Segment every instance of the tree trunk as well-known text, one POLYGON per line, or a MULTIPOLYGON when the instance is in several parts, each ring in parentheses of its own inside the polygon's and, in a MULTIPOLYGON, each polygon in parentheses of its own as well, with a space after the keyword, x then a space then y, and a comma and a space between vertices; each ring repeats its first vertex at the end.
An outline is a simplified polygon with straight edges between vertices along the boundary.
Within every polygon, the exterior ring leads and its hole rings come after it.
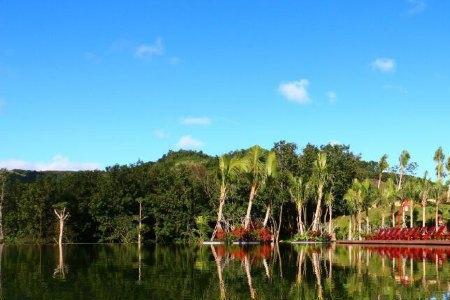
POLYGON ((223 184, 221 187, 221 188, 219 200, 219 206, 218 210, 217 219, 216 225, 213 231, 213 233, 211 237, 211 241, 213 241, 215 237, 216 233, 218 229, 222 229, 221 226, 221 222, 223 219, 223 208, 225 203, 226 195, 226 188, 223 184))
POLYGON ((263 224, 263 227, 266 227, 268 222, 271 210, 271 204, 270 204, 268 205, 267 206, 266 213, 263 224))
POLYGON ((382 216, 382 228, 385 228, 385 214, 383 211, 382 216))
POLYGON ((403 208, 402 206, 402 228, 405 228, 406 226, 406 214, 404 209, 403 208))
POLYGON ((403 169, 401 169, 400 172, 399 182, 398 183, 397 190, 400 190, 401 189, 403 174, 403 169))
POLYGON ((447 193, 447 202, 450 202, 450 184, 449 182, 447 193))
POLYGON ((244 221, 244 228, 247 229, 249 228, 251 221, 251 211, 254 198, 256 194, 256 184, 251 185, 251 189, 249 197, 248 206, 246 214, 244 221))
POLYGON ((318 191, 318 195, 316 208, 312 225, 312 229, 313 231, 317 231, 319 230, 319 226, 321 215, 321 205, 323 193, 323 185, 321 184, 319 184, 318 191))
POLYGON ((370 225, 369 214, 367 210, 366 215, 366 233, 369 233, 370 231, 370 225))
POLYGON ((283 205, 282 203, 280 207, 279 218, 279 222, 276 235, 275 242, 278 243, 279 239, 280 232, 281 228, 282 218, 283 209, 283 205))
POLYGON ((380 188, 382 177, 382 173, 380 173, 379 175, 377 187, 379 190, 380 188))
POLYGON ((333 232, 332 219, 332 205, 329 205, 329 219, 328 230, 329 234, 333 236, 333 232))
POLYGON ((395 227, 396 226, 395 221, 395 211, 394 211, 391 216, 392 218, 392 227, 395 227))
POLYGON ((413 212, 414 208, 414 204, 412 200, 410 200, 410 228, 413 228, 414 226, 413 214, 414 210, 413 212))
POLYGON ((422 203, 422 227, 425 227, 426 223, 426 204, 424 203, 422 203))
POLYGON ((140 248, 142 241, 141 230, 142 232, 142 203, 143 202, 139 201, 139 209, 138 232, 138 244, 140 248))
POLYGON ((348 239, 351 240, 352 240, 353 236, 352 238, 352 218, 350 215, 349 220, 349 225, 348 229, 349 227, 348 235, 348 239))
POLYGON ((298 213, 297 220, 297 228, 299 233, 302 234, 304 233, 304 227, 302 219, 302 206, 298 204, 297 205, 297 215, 298 213))
POLYGON ((59 235, 58 244, 61 245, 62 245, 63 238, 64 224, 64 220, 61 218, 60 217, 59 224, 59 235))
POLYGON ((62 245, 64 230, 65 221, 69 216, 68 212, 67 214, 66 212, 66 208, 64 208, 58 212, 55 208, 54 211, 55 215, 58 217, 59 221, 59 233, 58 244, 61 245, 62 245))
POLYGON ((438 221, 439 213, 439 203, 437 199, 436 198, 436 203, 435 218, 435 226, 438 227, 439 225, 439 219, 438 221))
POLYGON ((359 209, 357 213, 357 217, 358 233, 358 239, 361 240, 362 240, 361 233, 362 235, 362 226, 361 213, 359 209))

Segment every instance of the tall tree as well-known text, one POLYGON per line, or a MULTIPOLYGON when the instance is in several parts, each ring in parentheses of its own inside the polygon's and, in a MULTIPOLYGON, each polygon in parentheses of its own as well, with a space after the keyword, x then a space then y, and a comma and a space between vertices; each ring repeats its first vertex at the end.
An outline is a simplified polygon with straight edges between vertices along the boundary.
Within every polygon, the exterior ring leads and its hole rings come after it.
POLYGON ((435 192, 436 196, 435 203, 435 226, 439 226, 439 208, 441 199, 441 195, 443 184, 443 179, 445 175, 444 164, 445 156, 442 147, 439 147, 435 152, 434 157, 436 176, 437 181, 435 187, 435 192))
POLYGON ((313 166, 312 182, 316 188, 316 207, 312 224, 312 230, 316 231, 320 229, 319 228, 321 218, 322 206, 322 200, 323 196, 324 188, 327 182, 328 177, 327 166, 327 155, 323 152, 319 152, 313 166))
POLYGON ((425 172, 424 177, 419 182, 419 186, 420 190, 419 194, 421 202, 422 212, 422 227, 426 227, 426 206, 429 199, 430 192, 431 188, 431 182, 427 177, 428 172, 425 172))
POLYGON ((387 160, 388 158, 387 154, 384 154, 380 159, 377 165, 378 177, 378 179, 377 188, 380 189, 382 178, 383 173, 389 168, 389 164, 387 160))
POLYGON ((408 151, 407 150, 403 150, 399 158, 399 179, 398 183, 397 190, 400 190, 402 185, 402 180, 406 169, 409 163, 410 159, 410 155, 408 151))
POLYGON ((368 232, 370 231, 370 227, 369 210, 371 207, 375 198, 375 195, 371 181, 367 178, 361 182, 361 186, 360 186, 362 194, 362 208, 365 212, 366 216, 366 231, 368 232))
POLYGON ((332 192, 330 190, 325 196, 325 204, 327 205, 328 209, 328 213, 329 217, 328 222, 328 233, 333 236, 334 236, 334 233, 332 221, 332 217, 333 205, 335 198, 332 192))
POLYGON ((249 149, 247 153, 243 159, 243 168, 250 182, 250 190, 247 209, 246 214, 244 220, 244 228, 248 229, 250 225, 251 221, 251 212, 254 200, 260 188, 264 186, 265 183, 268 176, 274 175, 276 171, 270 165, 276 165, 276 155, 273 151, 266 155, 264 149, 256 145, 249 149))
POLYGON ((59 203, 54 206, 54 212, 58 219, 59 223, 59 230, 58 245, 62 245, 64 232, 65 223, 68 218, 69 218, 69 214, 66 210, 66 203, 59 203))
MULTIPOLYGON (((265 185, 270 187, 271 189, 275 183, 275 180, 277 176, 278 172, 278 165, 277 156, 275 152, 272 151, 267 154, 267 156, 265 164, 265 185)), ((271 213, 272 207, 272 199, 269 199, 266 209, 266 214, 263 223, 263 227, 266 227, 271 213)))
MULTIPOLYGON (((361 215, 363 199, 363 191, 361 183, 358 179, 354 179, 354 180, 350 188, 349 188, 344 196, 344 198, 347 202, 348 207, 354 212, 356 212, 356 220, 358 232, 358 239, 362 240, 361 239, 362 228, 361 225, 361 215)), ((351 229, 348 231, 351 232, 351 229)), ((351 223, 351 218, 350 221, 351 223)))
POLYGON ((303 234, 305 230, 305 225, 302 216, 304 207, 306 203, 306 199, 308 184, 304 182, 304 180, 300 177, 296 177, 289 173, 290 184, 289 191, 292 201, 295 203, 297 211, 297 232, 303 234))
POLYGON ((220 185, 219 206, 218 208, 216 225, 212 235, 211 240, 213 240, 218 229, 222 229, 222 221, 224 220, 223 211, 229 188, 230 183, 233 177, 240 172, 244 168, 242 160, 236 157, 231 157, 227 155, 222 155, 219 159, 219 169, 220 185))
MULTIPOLYGON (((448 187, 447 188, 447 202, 450 202, 450 178, 447 182, 448 187)), ((450 157, 448 157, 447 160, 446 164, 446 168, 447 174, 450 174, 450 157)))
POLYGON ((395 184, 391 177, 389 178, 384 186, 381 191, 381 196, 380 207, 382 207, 382 226, 384 229, 385 225, 385 219, 386 215, 385 210, 386 207, 390 207, 395 200, 396 190, 395 184))

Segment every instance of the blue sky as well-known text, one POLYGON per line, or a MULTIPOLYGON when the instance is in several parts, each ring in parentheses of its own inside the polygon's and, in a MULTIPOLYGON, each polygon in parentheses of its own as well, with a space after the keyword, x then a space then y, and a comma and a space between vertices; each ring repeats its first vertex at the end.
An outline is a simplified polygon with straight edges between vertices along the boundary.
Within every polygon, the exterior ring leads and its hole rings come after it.
POLYGON ((257 144, 268 147, 281 138, 303 146, 307 143, 324 144, 331 142, 349 144, 354 152, 362 154, 363 158, 376 160, 386 152, 394 165, 402 149, 408 149, 420 167, 419 173, 426 169, 433 170, 432 156, 435 149, 441 145, 450 155, 450 58, 450 1, 415 0, 357 1, 348 1, 200 1, 157 1, 111 2, 106 5, 92 1, 1 1, 0 9, 0 166, 42 169, 83 169, 144 160, 155 160, 170 149, 187 148, 200 149, 212 155, 257 144))

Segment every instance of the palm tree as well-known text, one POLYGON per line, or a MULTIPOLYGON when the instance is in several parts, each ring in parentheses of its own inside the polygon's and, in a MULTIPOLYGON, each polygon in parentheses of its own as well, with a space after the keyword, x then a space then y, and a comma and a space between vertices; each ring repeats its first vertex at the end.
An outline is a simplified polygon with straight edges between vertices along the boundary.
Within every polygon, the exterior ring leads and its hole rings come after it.
POLYGON ((431 183, 428 179, 427 177, 427 173, 426 171, 423 178, 419 183, 420 190, 419 195, 421 200, 422 212, 422 227, 425 227, 426 223, 426 206, 428 201, 431 188, 431 183))
POLYGON ((296 177, 289 173, 289 179, 290 183, 289 192, 292 200, 295 204, 297 209, 297 229, 299 233, 304 234, 305 227, 302 216, 303 208, 306 202, 306 197, 308 186, 308 184, 304 182, 301 177, 296 177))
MULTIPOLYGON (((447 193, 447 202, 450 202, 450 180, 446 183, 448 184, 447 193)), ((446 169, 448 174, 450 174, 450 157, 448 157, 446 164, 446 169)))
POLYGON ((371 182, 370 180, 366 178, 365 180, 361 182, 362 202, 361 204, 366 214, 366 231, 369 232, 370 230, 369 209, 373 203, 374 195, 371 182))
POLYGON ((441 194, 443 183, 443 178, 445 175, 444 167, 444 163, 445 155, 444 155, 442 147, 439 147, 435 152, 434 157, 434 161, 436 165, 436 168, 435 166, 437 180, 436 185, 436 200, 435 204, 436 208, 435 215, 435 226, 438 226, 439 220, 438 221, 439 207, 441 194))
MULTIPOLYGON (((410 228, 412 228, 414 224, 414 207, 415 199, 420 198, 420 194, 421 188, 419 183, 415 180, 411 180, 406 183, 402 196, 403 199, 407 199, 409 202, 410 225, 410 228)), ((403 214, 403 215, 403 222, 406 227, 405 214, 403 214)))
POLYGON ((434 157, 433 159, 436 165, 435 169, 436 171, 437 181, 441 181, 443 179, 444 175, 444 165, 445 155, 444 155, 442 147, 439 147, 435 152, 434 157))
POLYGON ((391 206, 394 201, 395 201, 396 189, 394 181, 390 178, 389 178, 383 188, 381 192, 381 200, 379 204, 383 208, 382 213, 382 226, 384 229, 385 225, 385 218, 386 216, 384 208, 391 206))
POLYGON ((321 216, 321 209, 323 194, 323 190, 328 178, 327 165, 327 160, 326 153, 322 152, 319 152, 316 160, 313 167, 312 182, 316 186, 317 190, 317 199, 316 207, 312 224, 312 230, 317 231, 319 227, 321 216))
POLYGON ((410 159, 410 155, 408 151, 407 150, 403 150, 399 158, 399 164, 400 170, 399 179, 398 183, 397 190, 400 190, 401 189, 402 181, 403 175, 404 177, 405 170, 409 163, 410 159))
POLYGON ((235 157, 231 157, 226 155, 222 155, 219 159, 219 164, 220 180, 221 184, 220 187, 219 204, 217 216, 217 220, 215 228, 212 235, 211 240, 213 240, 218 229, 222 229, 221 224, 224 218, 223 214, 223 210, 227 196, 228 191, 231 179, 237 174, 242 171, 243 167, 243 161, 235 157))
POLYGON ((384 154, 380 159, 377 166, 378 176, 379 174, 377 188, 380 189, 382 178, 383 173, 389 168, 389 164, 387 161, 388 158, 387 154, 384 154))
POLYGON ((362 230, 361 223, 361 214, 363 206, 363 200, 364 196, 363 193, 363 189, 364 189, 361 183, 358 179, 354 179, 352 185, 349 189, 344 196, 344 199, 348 202, 348 206, 352 208, 352 210, 356 211, 357 226, 358 230, 359 238, 361 241, 361 234, 362 230))
POLYGON ((270 152, 266 157, 262 148, 256 145, 251 148, 243 159, 242 163, 243 169, 247 175, 249 179, 251 185, 247 209, 243 224, 244 228, 248 229, 250 225, 251 221, 251 211, 254 199, 256 196, 259 189, 265 184, 267 177, 274 177, 276 173, 276 168, 277 164, 276 155, 274 152, 270 152))
POLYGON ((328 234, 333 235, 332 216, 332 209, 335 198, 332 192, 330 190, 325 196, 325 204, 327 205, 329 214, 328 230, 328 234))
MULTIPOLYGON (((278 174, 278 164, 277 157, 275 152, 269 152, 267 156, 266 162, 265 165, 265 176, 266 180, 265 184, 271 186, 274 184, 274 180, 275 180, 278 174)), ((263 227, 266 227, 268 222, 272 207, 271 201, 270 200, 267 206, 265 218, 263 223, 263 227)))

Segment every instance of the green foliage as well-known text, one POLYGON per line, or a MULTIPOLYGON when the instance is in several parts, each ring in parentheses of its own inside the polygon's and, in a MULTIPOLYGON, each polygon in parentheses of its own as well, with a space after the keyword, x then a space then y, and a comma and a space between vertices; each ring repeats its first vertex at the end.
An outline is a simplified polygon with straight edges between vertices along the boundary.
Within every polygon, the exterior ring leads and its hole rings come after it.
MULTIPOLYGON (((296 219, 297 213, 296 206, 291 200, 303 202, 307 217, 313 216, 315 191, 311 183, 307 184, 312 176, 319 181, 325 179, 324 195, 331 192, 333 197, 333 215, 338 216, 352 212, 352 205, 343 199, 354 178, 377 178, 376 163, 362 161, 359 155, 354 155, 346 145, 328 145, 317 147, 309 144, 299 150, 296 144, 280 141, 270 151, 257 146, 248 149, 231 152, 219 158, 192 151, 170 151, 156 162, 139 162, 129 165, 114 165, 103 171, 49 172, 23 171, 21 175, 5 172, 5 197, 3 211, 3 222, 6 241, 38 243, 52 242, 57 233, 57 221, 52 210, 55 204, 64 202, 70 217, 66 221, 65 239, 72 242, 135 242, 137 238, 136 221, 134 217, 140 212, 137 199, 141 199, 143 209, 144 241, 171 242, 187 242, 206 237, 214 226, 217 215, 217 208, 221 185, 225 180, 227 189, 227 200, 224 209, 224 217, 232 225, 241 224, 247 206, 249 191, 249 183, 257 183, 258 191, 252 210, 252 219, 259 223, 264 217, 267 204, 271 203, 273 216, 277 216, 283 204, 281 236, 290 237, 297 233, 296 219), (319 153, 326 159, 326 171, 315 163, 319 153), (301 187, 296 187, 292 178, 301 183, 301 187)), ((309 218, 305 223, 311 223, 309 218)))

